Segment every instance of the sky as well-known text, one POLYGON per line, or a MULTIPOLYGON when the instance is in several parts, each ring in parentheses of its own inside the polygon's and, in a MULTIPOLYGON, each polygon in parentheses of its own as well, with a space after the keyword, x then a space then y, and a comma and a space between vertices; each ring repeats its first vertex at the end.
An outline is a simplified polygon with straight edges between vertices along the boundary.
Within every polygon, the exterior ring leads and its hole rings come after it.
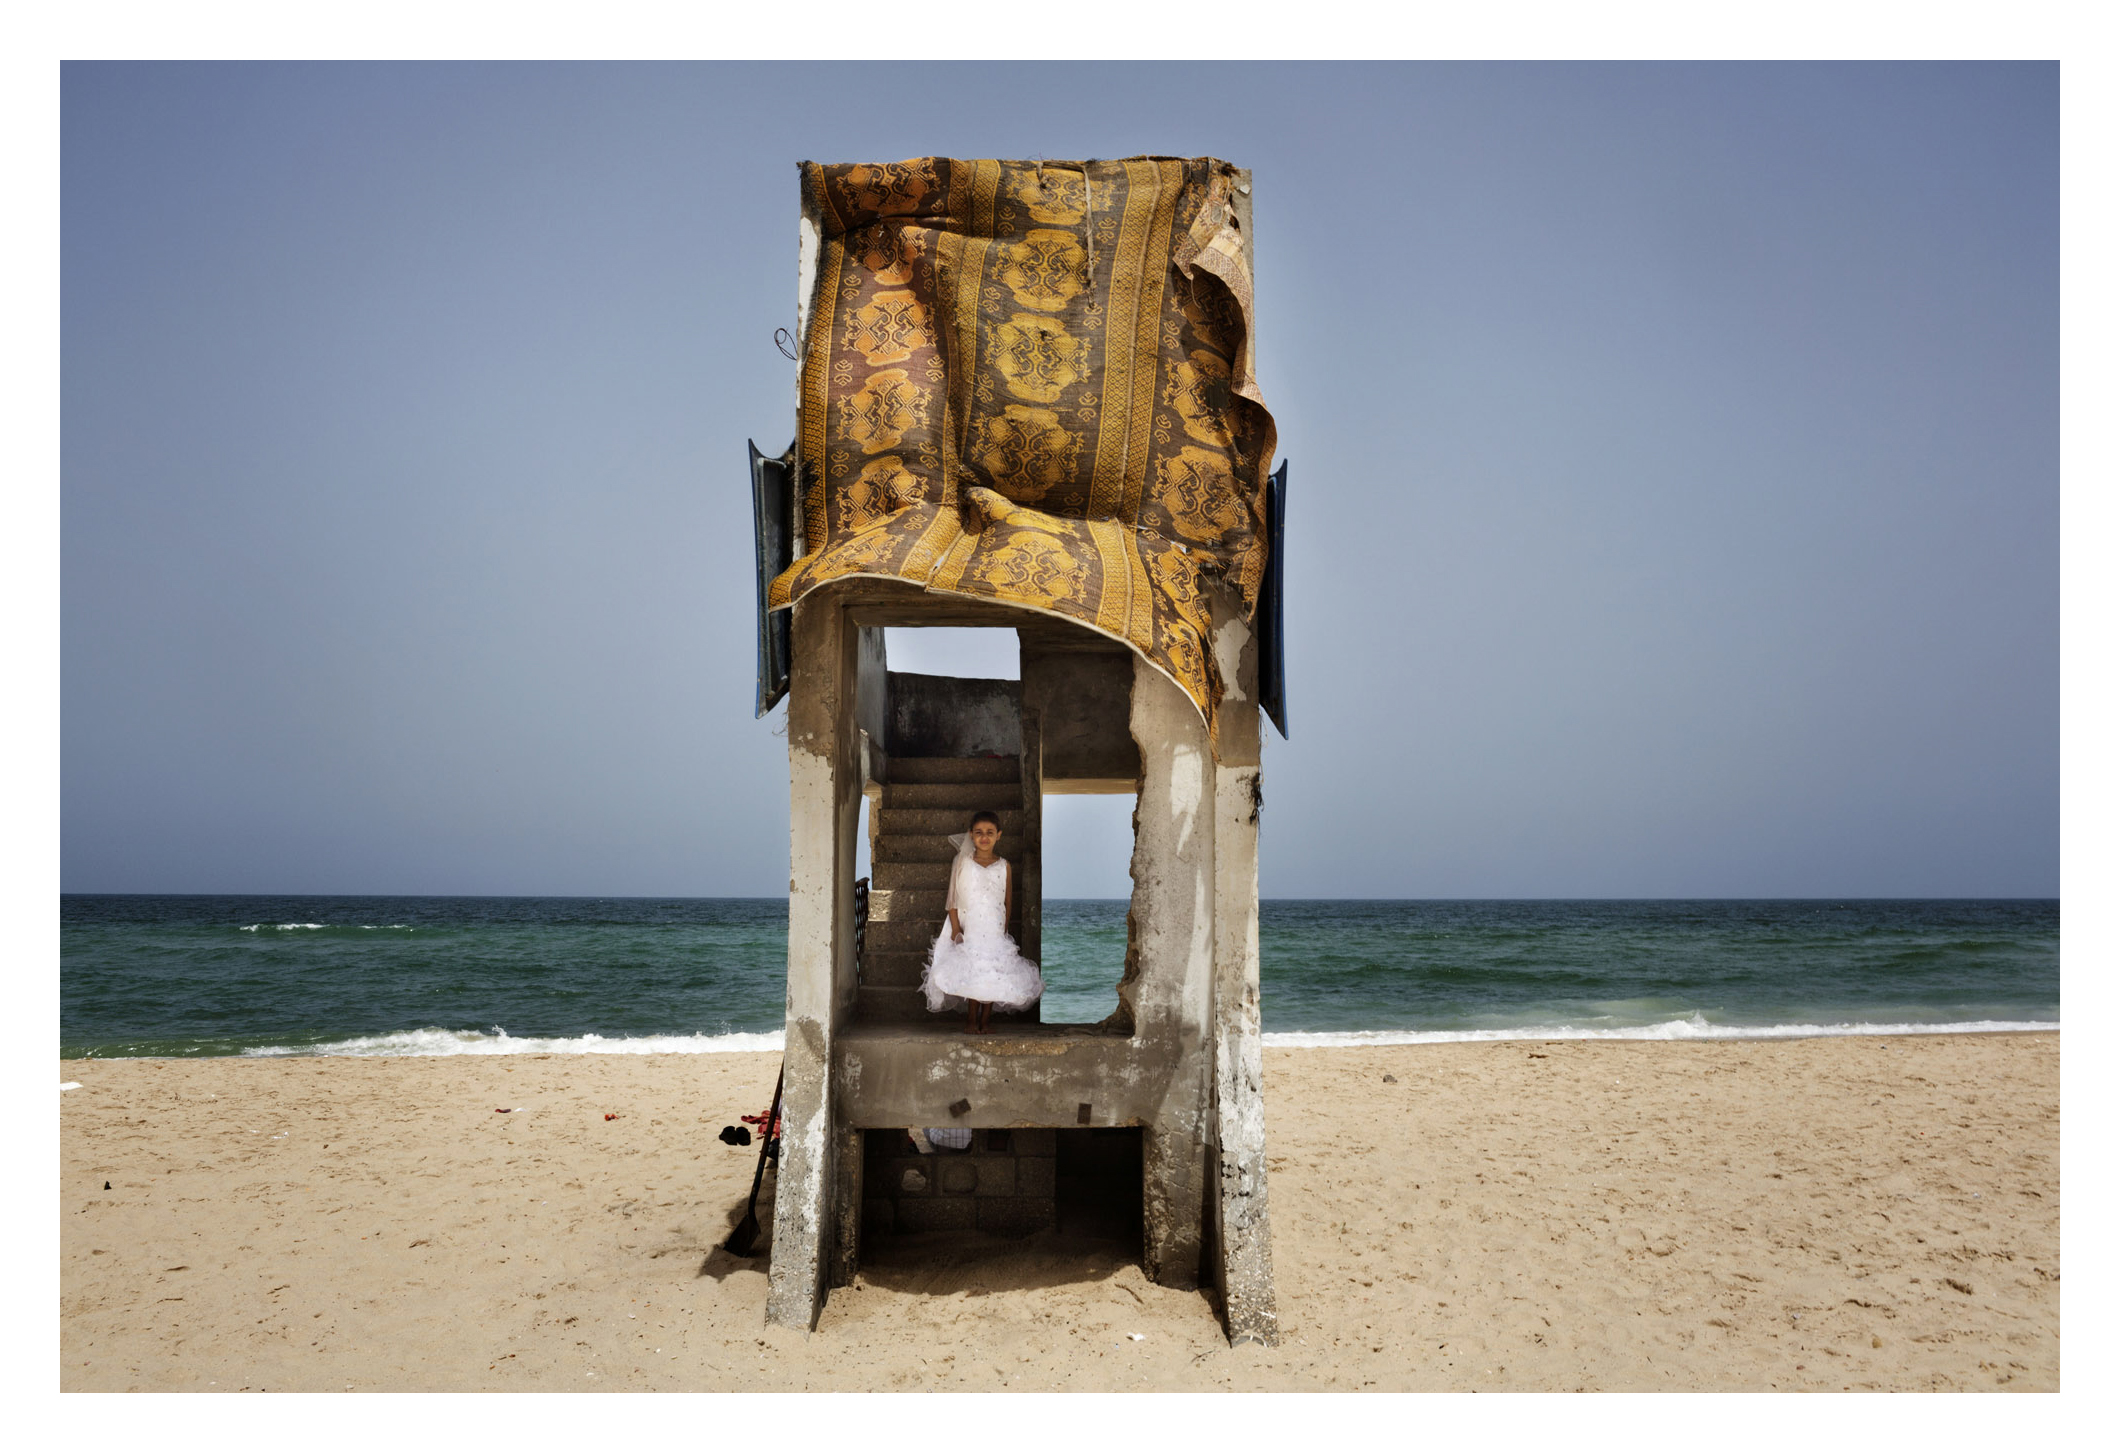
MULTIPOLYGON (((68 64, 62 76, 62 887, 68 891, 765 895, 785 891, 787 781, 780 712, 756 722, 746 439, 777 451, 793 433, 794 369, 772 342, 795 315, 796 162, 967 156, 1215 155, 1253 170, 1260 379, 1288 461, 1288 741, 1268 735, 1260 883, 1265 897, 2053 896, 2059 889, 2057 68, 2048 64, 940 64, 891 68, 912 90, 894 102, 859 64, 68 64)), ((1049 803, 1047 895, 1124 895, 1128 798, 1049 803)), ((893 641, 894 665, 937 670, 932 643, 893 641)))

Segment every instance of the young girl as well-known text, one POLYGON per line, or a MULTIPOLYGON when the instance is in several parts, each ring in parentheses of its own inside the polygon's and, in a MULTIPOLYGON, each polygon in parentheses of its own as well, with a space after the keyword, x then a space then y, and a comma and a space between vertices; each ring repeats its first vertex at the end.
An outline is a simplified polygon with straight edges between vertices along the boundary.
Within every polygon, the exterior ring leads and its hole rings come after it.
POLYGON ((946 920, 933 946, 923 978, 923 989, 931 1012, 967 1005, 967 1033, 988 1033, 993 1008, 1020 1010, 1042 998, 1043 985, 1038 966, 1023 957, 1005 927, 1013 894, 1012 867, 995 853, 1001 829, 997 814, 982 811, 974 814, 967 833, 951 835, 958 852, 952 865, 946 903, 946 920))

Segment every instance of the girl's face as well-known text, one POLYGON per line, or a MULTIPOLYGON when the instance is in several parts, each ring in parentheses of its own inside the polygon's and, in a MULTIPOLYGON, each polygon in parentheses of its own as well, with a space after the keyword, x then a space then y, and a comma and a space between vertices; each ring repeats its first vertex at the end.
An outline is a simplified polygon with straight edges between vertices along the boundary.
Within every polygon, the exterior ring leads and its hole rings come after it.
POLYGON ((975 849, 982 857, 991 855, 1000 836, 1000 830, 993 822, 981 821, 970 828, 970 839, 975 849))

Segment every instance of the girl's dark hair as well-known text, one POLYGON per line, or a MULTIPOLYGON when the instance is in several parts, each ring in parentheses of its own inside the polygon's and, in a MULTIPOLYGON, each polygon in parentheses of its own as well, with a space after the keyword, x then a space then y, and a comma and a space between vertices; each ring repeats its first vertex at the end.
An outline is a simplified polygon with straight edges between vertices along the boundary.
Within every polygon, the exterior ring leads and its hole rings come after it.
POLYGON ((974 828, 982 822, 992 823, 998 831, 1001 826, 1000 819, 996 813, 986 810, 975 811, 971 818, 967 829, 974 828))

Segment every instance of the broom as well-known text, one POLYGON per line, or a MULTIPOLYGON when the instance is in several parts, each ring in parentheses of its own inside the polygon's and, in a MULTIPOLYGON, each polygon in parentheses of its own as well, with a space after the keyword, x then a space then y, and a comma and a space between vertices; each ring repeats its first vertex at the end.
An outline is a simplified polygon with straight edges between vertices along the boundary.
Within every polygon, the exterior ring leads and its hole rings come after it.
POLYGON ((746 1213, 724 1244, 724 1249, 733 1256, 747 1258, 752 1256, 761 1228, 755 1211, 768 1153, 777 1141, 777 1125, 784 1081, 784 1065, 777 1080, 772 1105, 760 1137, 760 1153, 746 1213))

